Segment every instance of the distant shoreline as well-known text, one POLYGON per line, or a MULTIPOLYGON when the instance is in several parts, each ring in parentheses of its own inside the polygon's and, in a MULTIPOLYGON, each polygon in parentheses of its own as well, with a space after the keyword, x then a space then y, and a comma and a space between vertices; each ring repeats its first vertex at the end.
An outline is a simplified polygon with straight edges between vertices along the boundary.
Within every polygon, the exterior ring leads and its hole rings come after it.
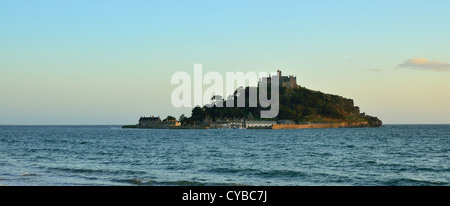
MULTIPOLYGON (((2 126, 112 126, 121 127, 125 125, 123 124, 101 124, 83 125, 72 124, 56 125, 50 124, 46 125, 38 124, 0 124, 0 128, 2 126)), ((394 125, 396 126, 401 125, 450 125, 450 123, 394 123, 384 124, 383 122, 383 126, 387 126, 394 125)))
MULTIPOLYGON (((297 124, 274 124, 271 126, 257 127, 253 127, 229 128, 232 129, 310 129, 331 128, 352 128, 375 127, 382 127, 382 125, 378 126, 372 126, 367 122, 342 122, 328 123, 319 123, 297 124)), ((141 125, 138 124, 134 125, 125 125, 121 128, 128 129, 229 129, 227 128, 212 128, 209 126, 172 126, 150 125, 141 125)))

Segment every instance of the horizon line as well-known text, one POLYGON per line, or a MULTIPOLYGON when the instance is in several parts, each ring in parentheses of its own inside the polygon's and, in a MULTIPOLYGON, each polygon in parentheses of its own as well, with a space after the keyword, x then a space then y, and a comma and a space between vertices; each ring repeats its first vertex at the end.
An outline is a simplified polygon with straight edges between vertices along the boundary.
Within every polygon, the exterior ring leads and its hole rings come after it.
MULTIPOLYGON (((0 124, 0 126, 117 126, 132 125, 134 124, 0 124)), ((391 123, 387 124, 383 124, 383 126, 388 125, 450 125, 450 123, 391 123)))

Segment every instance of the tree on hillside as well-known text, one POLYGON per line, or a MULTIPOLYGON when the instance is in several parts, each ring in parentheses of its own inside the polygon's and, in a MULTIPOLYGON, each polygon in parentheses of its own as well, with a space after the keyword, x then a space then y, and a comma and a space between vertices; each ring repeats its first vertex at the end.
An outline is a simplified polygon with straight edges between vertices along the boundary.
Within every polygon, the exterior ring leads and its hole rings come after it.
POLYGON ((166 117, 163 121, 176 121, 176 118, 172 116, 170 116, 170 115, 166 117))

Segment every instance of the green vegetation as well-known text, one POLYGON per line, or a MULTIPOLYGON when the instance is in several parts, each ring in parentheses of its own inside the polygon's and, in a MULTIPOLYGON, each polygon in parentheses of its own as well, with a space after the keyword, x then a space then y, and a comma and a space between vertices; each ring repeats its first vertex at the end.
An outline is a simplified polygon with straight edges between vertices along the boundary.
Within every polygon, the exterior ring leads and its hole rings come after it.
MULTIPOLYGON (((381 122, 378 118, 359 113, 359 107, 354 106, 353 100, 336 95, 326 94, 319 91, 315 91, 302 87, 291 89, 280 87, 280 91, 279 102, 280 104, 278 116, 273 120, 292 120, 298 123, 305 122, 311 122, 315 123, 326 122, 339 122, 346 121, 361 122, 366 121, 371 126, 381 126, 381 122)), ((207 118, 213 121, 221 119, 247 119, 250 113, 255 120, 260 119, 260 114, 261 110, 267 110, 270 108, 262 108, 258 103, 257 107, 249 107, 249 87, 244 89, 239 89, 227 100, 212 98, 212 102, 218 102, 222 101, 224 107, 210 107, 206 106, 193 108, 191 117, 187 118, 183 115, 182 124, 191 124, 200 122, 207 118), (245 97, 246 107, 225 107, 227 101, 234 101, 234 105, 237 105, 237 96, 244 94, 245 91, 245 97)), ((259 95, 259 88, 257 88, 258 92, 259 95)), ((268 96, 270 97, 270 92, 268 96)))
POLYGON ((176 121, 176 118, 172 116, 170 116, 170 115, 166 117, 163 121, 176 121))

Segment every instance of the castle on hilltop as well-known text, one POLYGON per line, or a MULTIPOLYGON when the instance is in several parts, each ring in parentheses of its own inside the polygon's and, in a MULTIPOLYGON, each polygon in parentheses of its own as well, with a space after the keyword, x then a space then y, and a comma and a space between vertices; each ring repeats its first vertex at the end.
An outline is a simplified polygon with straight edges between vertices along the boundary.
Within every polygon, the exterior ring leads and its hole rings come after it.
POLYGON ((291 75, 287 76, 282 76, 282 72, 279 70, 277 70, 277 74, 279 78, 280 86, 285 87, 290 89, 297 88, 298 86, 296 79, 296 77, 291 75))
MULTIPOLYGON (((279 70, 277 70, 277 75, 279 78, 279 82, 281 87, 284 87, 290 89, 297 88, 300 86, 297 84, 296 77, 291 75, 287 76, 282 76, 282 72, 279 70)), ((267 80, 268 83, 270 83, 271 79, 271 77, 265 77, 267 78, 260 79, 259 84, 261 84, 263 80, 267 80)))

